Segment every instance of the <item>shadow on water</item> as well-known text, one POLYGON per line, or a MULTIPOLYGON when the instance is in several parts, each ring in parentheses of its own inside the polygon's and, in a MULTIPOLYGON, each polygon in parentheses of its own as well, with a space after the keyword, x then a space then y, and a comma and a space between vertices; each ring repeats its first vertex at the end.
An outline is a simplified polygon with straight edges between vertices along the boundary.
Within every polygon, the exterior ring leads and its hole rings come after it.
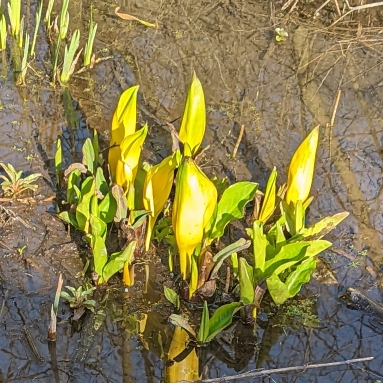
MULTIPOLYGON (((360 28, 358 36, 352 29, 326 29, 301 18, 313 2, 298 7, 288 18, 280 19, 270 13, 269 2, 218 1, 214 2, 171 1, 124 4, 124 10, 143 19, 158 21, 159 29, 152 29, 116 18, 108 2, 93 0, 94 19, 98 24, 96 47, 98 57, 112 57, 98 63, 92 72, 75 76, 69 89, 52 89, 46 75, 32 76, 27 88, 17 88, 6 68, 4 52, 0 72, 4 74, 0 82, 0 160, 26 171, 41 172, 48 182, 42 183, 35 203, 7 205, 0 209, 0 284, 1 290, 0 327, 0 382, 157 382, 166 380, 167 356, 174 330, 167 320, 172 310, 162 293, 163 285, 173 282, 164 265, 156 258, 151 267, 152 280, 145 294, 145 274, 139 270, 136 285, 126 293, 114 279, 109 299, 77 323, 70 322, 70 309, 60 302, 57 345, 45 341, 58 273, 63 272, 65 285, 80 286, 83 266, 77 246, 67 234, 65 226, 47 211, 55 211, 51 201, 54 196, 52 173, 55 140, 61 136, 67 163, 79 160, 83 141, 96 129, 107 147, 109 122, 121 91, 132 84, 140 84, 140 122, 149 121, 151 133, 143 151, 148 162, 169 154, 172 139, 164 127, 168 120, 178 126, 192 70, 196 70, 206 93, 208 124, 204 146, 210 145, 203 168, 211 176, 226 176, 231 180, 253 180, 263 185, 273 165, 279 169, 281 182, 291 154, 308 131, 317 124, 321 124, 322 136, 312 194, 316 197, 310 209, 309 220, 314 221, 323 215, 348 210, 351 217, 331 234, 335 249, 322 256, 325 265, 318 278, 304 288, 299 298, 280 308, 265 304, 260 314, 256 331, 237 321, 199 353, 203 378, 218 378, 260 368, 266 369, 345 360, 373 356, 374 360, 365 364, 347 365, 269 375, 258 380, 265 382, 372 382, 383 380, 382 331, 379 320, 363 310, 351 310, 339 297, 351 285, 357 286, 371 298, 381 301, 382 213, 382 109, 383 91, 380 66, 381 30, 372 26, 360 28), (289 39, 281 45, 274 41, 274 27, 282 24, 289 32, 289 39), (27 328, 44 363, 40 361, 22 333, 23 325, 27 328), (304 318, 292 308, 303 305, 304 297, 313 303, 304 318), (235 159, 232 155, 242 124, 245 130, 235 159), (336 284, 328 284, 331 275, 336 284)), ((90 1, 84 0, 69 8, 74 20, 83 32, 88 23, 90 1)), ((41 38, 35 63, 42 66, 49 48, 41 38)), ((251 382, 252 378, 242 378, 240 382, 251 382)))

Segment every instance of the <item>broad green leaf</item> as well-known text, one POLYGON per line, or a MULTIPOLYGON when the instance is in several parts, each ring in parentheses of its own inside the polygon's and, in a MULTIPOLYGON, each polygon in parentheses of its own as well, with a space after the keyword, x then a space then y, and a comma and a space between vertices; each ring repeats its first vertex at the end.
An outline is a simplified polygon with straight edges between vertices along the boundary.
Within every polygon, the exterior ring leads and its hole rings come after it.
POLYGON ((332 243, 328 241, 324 240, 314 240, 312 241, 302 242, 300 243, 305 243, 311 245, 307 248, 305 257, 314 257, 322 252, 328 248, 332 246, 332 243))
POLYGON ((239 260, 239 269, 238 273, 239 277, 240 295, 241 301, 245 304, 249 304, 254 302, 254 285, 252 268, 251 267, 244 258, 240 257, 239 260))
POLYGON ((206 119, 205 102, 202 85, 194 72, 188 93, 179 134, 180 141, 184 144, 184 155, 190 157, 195 155, 202 143, 205 132, 206 119))
POLYGON ((83 159, 82 160, 83 165, 87 167, 91 174, 94 174, 95 156, 94 150, 91 139, 87 138, 82 148, 83 159))
POLYGON ((96 191, 100 191, 104 197, 105 196, 106 196, 109 191, 109 187, 104 175, 103 171, 101 167, 98 167, 96 172, 95 179, 95 187, 96 191))
POLYGON ((61 219, 67 223, 71 225, 77 229, 79 229, 76 218, 74 214, 67 212, 69 211, 64 211, 59 214, 60 219, 61 219))
POLYGON ((91 213, 90 218, 91 232, 92 236, 97 237, 101 237, 105 240, 106 239, 107 227, 106 223, 101 219, 91 213))
POLYGON ((66 202, 71 205, 77 203, 76 198, 79 198, 80 194, 81 193, 76 193, 74 186, 76 186, 78 190, 78 186, 80 182, 81 175, 81 171, 77 169, 74 169, 69 175, 68 179, 67 188, 66 198, 66 202))
POLYGON ((99 215, 102 220, 106 223, 108 223, 112 222, 116 213, 117 208, 117 204, 116 201, 111 192, 110 192, 105 195, 105 196, 100 203, 98 208, 99 210, 99 215))
POLYGON ((275 166, 269 177, 266 188, 259 217, 259 221, 266 222, 274 212, 276 201, 276 184, 277 172, 275 166))
POLYGON ((212 316, 209 321, 209 335, 206 339, 206 342, 210 342, 218 333, 222 331, 231 324, 234 314, 243 306, 241 302, 235 302, 227 304, 220 307, 216 310, 212 316))
POLYGON ((81 187, 81 200, 78 205, 76 211, 76 218, 79 228, 83 231, 88 232, 88 223, 90 215, 90 204, 92 196, 94 196, 95 190, 94 185, 94 181, 93 177, 88 177, 83 183, 81 187))
POLYGON ((309 243, 294 243, 292 244, 288 244, 282 248, 280 252, 273 258, 269 260, 265 263, 265 271, 261 279, 268 278, 274 274, 278 275, 285 270, 289 268, 295 264, 300 261, 306 256, 307 250, 309 243))
POLYGON ((95 272, 102 278, 103 274, 103 270, 108 260, 107 250, 106 248, 104 239, 101 237, 96 236, 92 236, 92 248, 93 252, 94 268, 95 272))
POLYGON ((209 312, 207 302, 205 299, 204 303, 202 315, 198 334, 197 335, 197 341, 201 343, 205 343, 209 335, 209 312))
POLYGON ((315 239, 320 239, 327 234, 332 230, 350 214, 347 212, 342 212, 329 217, 326 217, 305 230, 304 234, 304 238, 308 240, 315 239))
POLYGON ((183 328, 189 335, 195 339, 197 337, 195 332, 185 318, 180 315, 175 314, 171 314, 169 318, 169 321, 175 326, 183 328))
POLYGON ((217 253, 213 258, 215 265, 212 271, 211 272, 210 279, 214 279, 216 276, 225 259, 234 253, 244 250, 250 247, 251 243, 251 241, 242 238, 229 245, 217 253))
POLYGON ((137 242, 132 240, 124 250, 111 254, 107 263, 104 267, 102 273, 102 280, 106 283, 113 275, 122 270, 126 262, 130 264, 134 258, 134 253, 136 246, 137 242))
POLYGON ((99 216, 98 203, 99 200, 98 199, 96 195, 94 195, 91 197, 90 204, 90 213, 94 215, 95 216, 99 216))
POLYGON ((316 259, 312 257, 305 260, 300 264, 296 268, 293 272, 290 273, 285 282, 289 292, 289 297, 293 297, 298 294, 303 284, 308 283, 310 280, 312 272, 316 269, 316 259))
POLYGON ((254 221, 253 225, 252 236, 253 246, 254 268, 254 274, 258 284, 263 279, 263 275, 265 270, 266 256, 266 250, 269 243, 266 236, 263 232, 263 224, 258 221, 254 221))
POLYGON ((164 287, 164 294, 167 300, 171 303, 178 309, 180 308, 180 299, 178 294, 172 289, 165 286, 164 287))
POLYGON ((273 300, 276 304, 281 304, 285 302, 286 300, 290 298, 290 294, 286 285, 279 279, 278 275, 274 274, 273 275, 268 278, 267 278, 266 282, 268 290, 273 300))
POLYGON ((128 211, 126 198, 123 190, 121 186, 117 185, 113 185, 112 190, 112 194, 116 202, 117 207, 116 208, 115 219, 114 217, 115 222, 119 222, 127 217, 127 209, 128 211))
POLYGON ((259 184, 251 182, 245 181, 243 182, 238 182, 228 187, 224 192, 217 206, 216 214, 214 222, 210 221, 209 226, 206 230, 205 229, 209 244, 213 240, 221 237, 224 233, 225 228, 227 224, 236 219, 241 219, 244 214, 244 209, 246 204, 253 199, 259 184))

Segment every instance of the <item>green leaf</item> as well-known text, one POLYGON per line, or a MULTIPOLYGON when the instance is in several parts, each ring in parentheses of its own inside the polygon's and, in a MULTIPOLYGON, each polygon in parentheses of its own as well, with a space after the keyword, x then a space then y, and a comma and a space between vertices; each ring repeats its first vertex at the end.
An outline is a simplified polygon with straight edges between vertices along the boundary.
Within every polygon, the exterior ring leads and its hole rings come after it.
POLYGON ((199 331, 197 337, 197 341, 201 343, 205 343, 209 335, 209 312, 207 302, 205 299, 204 303, 202 315, 200 325, 199 331))
POLYGON ((88 224, 90 216, 90 210, 91 206, 90 205, 91 199, 94 195, 95 191, 94 185, 94 181, 93 177, 88 177, 81 186, 81 200, 78 205, 76 209, 76 219, 80 230, 85 231, 87 234, 89 229, 88 224))
POLYGON ((303 261, 302 263, 298 265, 294 271, 290 273, 285 282, 289 292, 290 297, 294 297, 297 293, 298 294, 303 284, 308 283, 310 280, 312 272, 316 269, 316 258, 309 258, 303 261))
POLYGON ((95 165, 95 155, 93 146, 92 142, 90 138, 87 138, 82 148, 83 159, 82 160, 83 165, 86 166, 90 173, 94 175, 95 165))
POLYGON ((300 243, 305 243, 310 245, 307 250, 305 256, 308 257, 314 257, 322 252, 328 248, 332 246, 332 243, 328 241, 324 240, 313 240, 315 241, 302 242, 300 243))
POLYGON ((164 294, 167 300, 171 303, 178 309, 180 308, 180 299, 178 294, 172 289, 165 286, 164 287, 164 294))
POLYGON ((239 260, 239 267, 238 272, 239 276, 240 296, 241 301, 245 304, 249 304, 254 302, 254 286, 253 275, 251 266, 247 263, 246 259, 241 257, 239 260))
POLYGON ((246 249, 250 247, 251 243, 251 241, 242 238, 229 245, 217 253, 213 258, 215 265, 211 272, 210 277, 210 279, 214 279, 217 275, 219 270, 222 265, 223 261, 228 257, 233 254, 246 249))
POLYGON ((114 222, 119 222, 127 217, 127 201, 123 190, 121 186, 120 186, 116 184, 112 186, 112 194, 116 202, 117 206, 114 220, 116 221, 114 222))
POLYGON ((108 223, 112 222, 116 213, 117 208, 117 204, 111 192, 108 192, 98 206, 99 214, 100 218, 106 223, 108 223))
POLYGON ((63 162, 63 154, 61 140, 59 137, 56 141, 56 147, 54 159, 56 176, 59 172, 63 171, 62 170, 63 162))
POLYGON ((95 158, 95 164, 102 164, 102 158, 100 157, 99 148, 99 143, 98 134, 97 130, 94 130, 93 133, 93 138, 92 142, 93 150, 95 158))
POLYGON ((267 252, 267 247, 269 244, 268 240, 266 236, 263 232, 263 224, 258 221, 254 221, 253 226, 252 234, 251 235, 253 243, 254 270, 254 275, 258 283, 263 279, 263 275, 265 271, 266 256, 267 252))
POLYGON ((91 232, 92 236, 102 237, 104 240, 106 239, 107 227, 106 223, 101 219, 91 213, 90 218, 91 232))
POLYGON ((259 217, 259 221, 263 222, 263 223, 267 221, 273 213, 275 209, 276 199, 276 184, 277 172, 275 166, 269 177, 266 188, 259 217))
POLYGON ((66 200, 68 204, 72 205, 76 203, 76 198, 79 198, 80 193, 79 192, 77 196, 78 186, 80 182, 81 174, 80 170, 76 169, 74 171, 69 174, 68 180, 66 196, 66 200), (77 187, 77 191, 73 188, 76 186, 77 187))
POLYGON ((23 179, 23 183, 30 183, 34 182, 43 175, 39 174, 41 173, 34 173, 32 174, 31 174, 23 179))
POLYGON ((77 217, 73 214, 68 212, 68 211, 64 211, 59 214, 59 218, 66 222, 67 223, 71 225, 77 229, 79 229, 76 218, 77 217))
POLYGON ((94 268, 96 273, 101 277, 103 276, 103 270, 108 260, 107 250, 105 244, 105 242, 103 238, 98 236, 92 236, 92 248, 94 263, 94 268))
POLYGON ((95 181, 95 188, 96 190, 101 192, 103 196, 106 196, 107 195, 109 191, 109 187, 104 175, 103 171, 101 167, 98 167, 96 172, 95 181))
POLYGON ((266 281, 267 287, 269 291, 270 295, 275 303, 277 304, 281 304, 285 302, 286 300, 290 298, 290 294, 286 285, 279 279, 278 275, 274 274, 273 275, 269 277, 266 281))
POLYGON ((171 314, 169 318, 169 321, 175 326, 183 328, 192 338, 196 339, 196 333, 184 317, 180 315, 175 314, 171 314))
POLYGON ((123 269, 125 263, 128 262, 129 264, 133 261, 134 257, 134 253, 136 246, 137 242, 132 240, 125 249, 119 252, 114 253, 110 256, 109 260, 103 269, 102 276, 102 281, 106 283, 112 276, 118 272, 123 269))
POLYGON ((232 255, 231 253, 231 261, 233 273, 233 277, 237 279, 239 266, 238 263, 238 257, 237 253, 233 253, 232 255))
POLYGON ((329 217, 326 217, 305 230, 303 237, 308 240, 315 239, 320 239, 327 234, 332 230, 350 214, 347 212, 342 212, 329 217))
POLYGON ((209 335, 206 339, 206 342, 210 342, 218 333, 222 331, 231 324, 234 314, 239 310, 240 310, 243 305, 241 302, 235 302, 227 304, 220 307, 216 310, 212 316, 209 321, 209 335))
POLYGON ((210 221, 209 226, 206 230, 208 240, 210 244, 213 239, 220 238, 224 233, 225 228, 227 224, 236 219, 241 219, 244 214, 244 209, 246 204, 253 199, 259 184, 251 182, 245 181, 243 182, 238 182, 228 187, 223 193, 222 197, 218 203, 215 218, 214 220, 210 221))
POLYGON ((300 242, 300 243, 287 244, 287 245, 282 247, 281 251, 273 258, 265 263, 265 271, 261 279, 268 278, 274 274, 278 275, 285 270, 289 268, 295 264, 300 261, 306 256, 307 250, 309 243, 305 243, 300 242))

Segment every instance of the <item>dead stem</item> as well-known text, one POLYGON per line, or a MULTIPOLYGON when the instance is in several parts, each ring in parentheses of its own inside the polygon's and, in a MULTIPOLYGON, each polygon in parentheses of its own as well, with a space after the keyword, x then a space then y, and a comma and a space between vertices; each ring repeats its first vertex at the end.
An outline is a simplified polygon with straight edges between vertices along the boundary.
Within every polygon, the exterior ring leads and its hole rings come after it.
POLYGON ((355 11, 359 11, 365 9, 371 8, 379 6, 383 6, 383 2, 380 2, 362 5, 354 7, 351 7, 349 4, 348 0, 345 0, 346 3, 349 9, 349 11, 348 11, 340 17, 333 23, 328 27, 332 27, 335 25, 340 21, 350 14, 355 11))
POLYGON ((337 94, 335 101, 332 115, 329 126, 330 131, 329 134, 329 161, 331 161, 332 153, 331 147, 332 143, 333 127, 335 122, 335 118, 339 103, 341 95, 341 91, 339 88, 337 94))
MULTIPOLYGON (((255 370, 247 372, 233 376, 226 376, 219 378, 205 379, 194 382, 196 383, 205 383, 222 382, 226 382, 241 379, 263 376, 278 373, 284 373, 292 371, 300 371, 304 370, 321 368, 353 364, 353 363, 370 361, 374 359, 374 357, 367 357, 363 358, 353 359, 337 362, 318 364, 309 364, 298 366, 265 370, 255 370)), ((181 381, 177 383, 183 383, 186 381, 181 381)))
POLYGON ((245 130, 244 125, 241 125, 239 134, 235 145, 232 154, 232 158, 235 158, 240 144, 245 130))

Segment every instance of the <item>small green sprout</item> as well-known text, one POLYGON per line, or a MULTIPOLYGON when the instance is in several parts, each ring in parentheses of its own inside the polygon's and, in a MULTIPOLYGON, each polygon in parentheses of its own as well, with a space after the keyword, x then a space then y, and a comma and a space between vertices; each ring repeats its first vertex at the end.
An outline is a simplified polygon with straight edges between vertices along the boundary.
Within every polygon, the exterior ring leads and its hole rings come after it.
POLYGON ((94 311, 96 303, 93 299, 88 299, 92 297, 95 287, 88 288, 81 286, 77 289, 71 286, 64 286, 71 294, 64 291, 60 292, 60 297, 67 301, 72 309, 78 309, 82 307, 94 311))
POLYGON ((288 36, 288 32, 286 31, 282 28, 275 28, 275 40, 278 42, 285 42, 287 40, 288 36))
POLYGON ((38 186, 33 183, 42 175, 39 173, 34 173, 30 175, 25 178, 21 178, 23 172, 21 171, 17 172, 11 164, 0 163, 0 166, 3 168, 7 175, 0 175, 0 179, 2 179, 1 187, 5 195, 10 197, 15 198, 24 191, 29 190, 36 191, 38 186))

